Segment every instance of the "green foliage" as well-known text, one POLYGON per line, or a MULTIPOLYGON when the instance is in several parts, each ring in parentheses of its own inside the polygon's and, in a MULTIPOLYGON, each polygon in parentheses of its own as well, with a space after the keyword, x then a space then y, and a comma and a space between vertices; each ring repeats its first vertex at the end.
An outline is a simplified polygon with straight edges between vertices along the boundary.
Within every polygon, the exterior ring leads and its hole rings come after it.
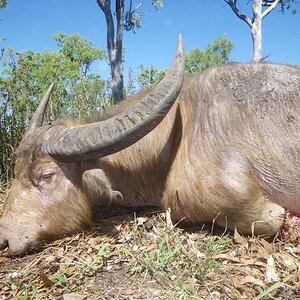
POLYGON ((28 300, 33 298, 38 291, 39 289, 40 288, 32 284, 24 284, 24 291, 22 295, 17 297, 18 300, 28 300))
POLYGON ((164 271, 170 268, 170 264, 175 258, 178 253, 183 245, 174 243, 174 239, 177 235, 174 235, 174 231, 165 227, 163 229, 161 241, 157 245, 154 249, 148 252, 147 251, 143 253, 143 260, 140 265, 131 269, 132 272, 139 272, 147 270, 151 272, 151 274, 156 274, 157 272, 164 271))
POLYGON ((92 42, 87 40, 86 38, 82 37, 78 34, 67 35, 65 32, 61 32, 53 36, 53 38, 57 43, 60 48, 59 52, 64 54, 64 56, 72 62, 76 62, 76 64, 82 64, 83 70, 84 75, 86 75, 91 65, 95 60, 99 59, 103 59, 104 55, 104 51, 100 49, 92 47, 92 42))
POLYGON ((0 9, 2 9, 6 7, 7 5, 7 1, 5 0, 0 0, 0 9))
MULTIPOLYGON (((125 13, 123 22, 123 26, 126 31, 133 31, 135 34, 135 30, 143 28, 142 21, 142 17, 143 19, 144 12, 140 12, 139 9, 143 2, 144 1, 140 1, 140 2, 134 9, 132 6, 132 0, 130 0, 129 3, 129 8, 125 13)), ((157 10, 161 9, 164 5, 164 1, 162 0, 151 0, 152 5, 155 10, 157 10)))
POLYGON ((294 64, 288 64, 286 65, 294 68, 299 68, 299 66, 294 64))
POLYGON ((213 236, 209 235, 203 238, 203 239, 205 242, 206 247, 207 251, 213 254, 218 253, 222 251, 227 249, 230 242, 230 236, 227 234, 219 238, 215 239, 214 240, 213 236))
POLYGON ((108 251, 112 248, 112 244, 106 243, 103 245, 102 245, 97 254, 97 263, 96 270, 100 270, 104 268, 106 264, 106 261, 105 256, 106 256, 108 251))
POLYGON ((124 20, 124 24, 123 25, 125 30, 128 31, 133 31, 135 34, 135 30, 143 28, 142 23, 142 18, 144 14, 143 12, 133 11, 134 12, 128 11, 125 14, 124 20))
MULTIPOLYGON (((217 37, 217 39, 211 44, 213 45, 208 44, 203 51, 197 48, 192 49, 186 56, 186 74, 190 74, 202 71, 207 68, 214 66, 221 65, 228 62, 233 45, 229 39, 221 37, 217 37)), ((135 86, 133 82, 136 81, 140 89, 146 89, 154 86, 158 84, 162 79, 164 77, 167 70, 158 70, 155 66, 147 67, 141 64, 136 68, 139 70, 138 74, 134 77, 131 69, 129 76, 130 80, 130 84, 127 88, 127 94, 132 94, 132 91, 135 90, 135 86)))
POLYGON ((158 84, 163 78, 165 76, 166 70, 162 70, 160 71, 152 65, 150 68, 144 67, 142 64, 137 67, 137 69, 141 71, 140 72, 136 77, 136 79, 141 89, 144 89, 149 88, 158 84))
POLYGON ((53 36, 59 47, 59 51, 34 52, 30 50, 23 52, 17 52, 9 48, 4 54, 1 61, 2 71, 0 78, 0 166, 1 174, 11 174, 13 161, 12 154, 19 143, 35 109, 44 93, 52 82, 56 83, 50 105, 46 114, 46 119, 51 120, 60 118, 87 117, 96 110, 101 111, 111 105, 109 83, 101 79, 100 75, 91 72, 94 63, 100 60, 105 60, 104 50, 94 48, 91 42, 77 34, 67 35, 61 32, 53 36))
MULTIPOLYGON (((297 13, 297 10, 296 9, 292 9, 292 5, 296 3, 296 0, 281 0, 280 3, 281 7, 281 11, 284 12, 287 8, 287 10, 291 10, 293 15, 297 13)), ((269 1, 271 0, 268 1, 264 1, 270 4, 272 4, 273 1, 269 1)))
POLYGON ((158 10, 156 9, 161 9, 164 5, 164 4, 163 0, 152 0, 152 4, 154 8, 154 9, 158 10))
POLYGON ((210 67, 225 64, 229 59, 231 50, 233 49, 233 45, 229 39, 221 37, 218 37, 213 43, 212 45, 208 44, 203 51, 197 48, 192 49, 186 56, 186 73, 189 74, 202 71, 210 67))

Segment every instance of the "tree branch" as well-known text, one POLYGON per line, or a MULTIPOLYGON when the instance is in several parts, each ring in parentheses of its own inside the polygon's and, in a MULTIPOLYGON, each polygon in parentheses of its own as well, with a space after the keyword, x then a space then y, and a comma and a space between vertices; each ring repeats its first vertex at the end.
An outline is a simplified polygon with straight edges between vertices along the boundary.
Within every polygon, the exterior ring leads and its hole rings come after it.
POLYGON ((233 11, 237 16, 239 18, 248 24, 251 29, 252 26, 252 22, 250 18, 245 15, 238 9, 236 3, 237 5, 237 0, 224 0, 231 8, 233 11))
MULTIPOLYGON (((262 14, 262 18, 263 18, 269 14, 277 5, 281 0, 275 0, 271 2, 269 1, 267 1, 268 3, 268 7, 269 5, 268 9, 265 10, 262 14)), ((264 2, 266 3, 266 1, 264 2)))
MULTIPOLYGON (((103 12, 105 16, 107 25, 107 42, 108 52, 109 56, 111 56, 114 52, 115 47, 114 38, 115 33, 114 28, 113 18, 110 7, 111 7, 111 1, 109 0, 97 0, 97 2, 100 8, 103 12)), ((110 59, 111 61, 112 57, 110 57, 110 59)))
POLYGON ((116 44, 116 48, 117 54, 121 55, 122 57, 122 50, 123 32, 123 24, 124 6, 124 0, 116 0, 116 9, 117 25, 116 44))

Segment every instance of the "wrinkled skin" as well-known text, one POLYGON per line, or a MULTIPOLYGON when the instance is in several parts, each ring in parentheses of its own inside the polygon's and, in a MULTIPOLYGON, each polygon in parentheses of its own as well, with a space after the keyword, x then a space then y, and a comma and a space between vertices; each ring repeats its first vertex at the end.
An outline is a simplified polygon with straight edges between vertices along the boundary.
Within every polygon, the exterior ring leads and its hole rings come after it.
POLYGON ((282 227, 284 207, 300 214, 300 70, 292 68, 268 64, 237 64, 210 69, 202 73, 186 78, 177 101, 160 125, 132 146, 96 161, 72 163, 61 163, 41 151, 40 146, 44 138, 45 127, 24 137, 16 156, 15 180, 6 201, 0 223, 0 249, 3 255, 16 255, 36 246, 44 239, 48 240, 77 230, 89 222, 92 207, 95 202, 115 202, 127 205, 154 205, 171 209, 173 221, 200 222, 213 222, 233 230, 236 226, 241 232, 268 235, 275 235, 282 227))

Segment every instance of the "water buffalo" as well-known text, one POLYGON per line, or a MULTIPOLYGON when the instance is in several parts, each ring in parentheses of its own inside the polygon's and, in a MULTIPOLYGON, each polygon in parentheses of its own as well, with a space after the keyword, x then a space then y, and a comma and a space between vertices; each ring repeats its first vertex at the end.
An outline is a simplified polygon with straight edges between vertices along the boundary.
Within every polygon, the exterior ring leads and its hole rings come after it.
POLYGON ((269 235, 275 235, 282 226, 284 208, 300 213, 300 70, 292 67, 266 63, 232 64, 211 68, 203 72, 184 78, 184 56, 182 43, 180 39, 173 63, 164 80, 153 90, 143 92, 125 101, 115 113, 99 121, 91 123, 80 123, 64 121, 42 125, 45 108, 50 96, 51 86, 41 102, 16 153, 15 179, 4 206, 0 226, 0 249, 3 255, 14 255, 22 253, 38 244, 41 240, 50 239, 79 229, 90 220, 92 206, 96 201, 120 203, 126 205, 155 205, 170 209, 173 220, 183 220, 187 222, 215 222, 230 229, 238 228, 241 232, 269 235))

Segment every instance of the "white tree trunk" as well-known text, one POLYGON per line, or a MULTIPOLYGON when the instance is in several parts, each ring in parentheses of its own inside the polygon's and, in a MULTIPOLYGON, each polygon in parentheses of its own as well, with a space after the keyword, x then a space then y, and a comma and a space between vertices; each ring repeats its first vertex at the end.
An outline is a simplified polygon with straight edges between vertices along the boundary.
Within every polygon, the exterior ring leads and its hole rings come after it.
POLYGON ((262 22, 263 18, 271 12, 277 5, 281 0, 268 1, 256 0, 252 0, 252 5, 253 15, 252 19, 251 19, 245 15, 238 9, 237 4, 238 0, 224 0, 231 8, 235 14, 249 26, 251 30, 251 34, 253 43, 253 62, 259 62, 262 57, 262 22), (262 6, 268 6, 267 10, 262 11, 262 6))
POLYGON ((258 62, 261 60, 262 56, 262 1, 260 0, 253 0, 252 6, 253 12, 253 19, 251 27, 251 33, 253 44, 253 60, 254 62, 258 62))
POLYGON ((123 22, 124 4, 124 0, 116 0, 116 9, 115 13, 116 19, 116 37, 115 34, 115 27, 113 19, 113 15, 111 9, 111 0, 97 0, 98 5, 105 15, 107 27, 107 42, 108 56, 110 64, 111 70, 111 78, 112 98, 115 103, 120 102, 123 98, 123 75, 122 54, 123 32, 123 22))

